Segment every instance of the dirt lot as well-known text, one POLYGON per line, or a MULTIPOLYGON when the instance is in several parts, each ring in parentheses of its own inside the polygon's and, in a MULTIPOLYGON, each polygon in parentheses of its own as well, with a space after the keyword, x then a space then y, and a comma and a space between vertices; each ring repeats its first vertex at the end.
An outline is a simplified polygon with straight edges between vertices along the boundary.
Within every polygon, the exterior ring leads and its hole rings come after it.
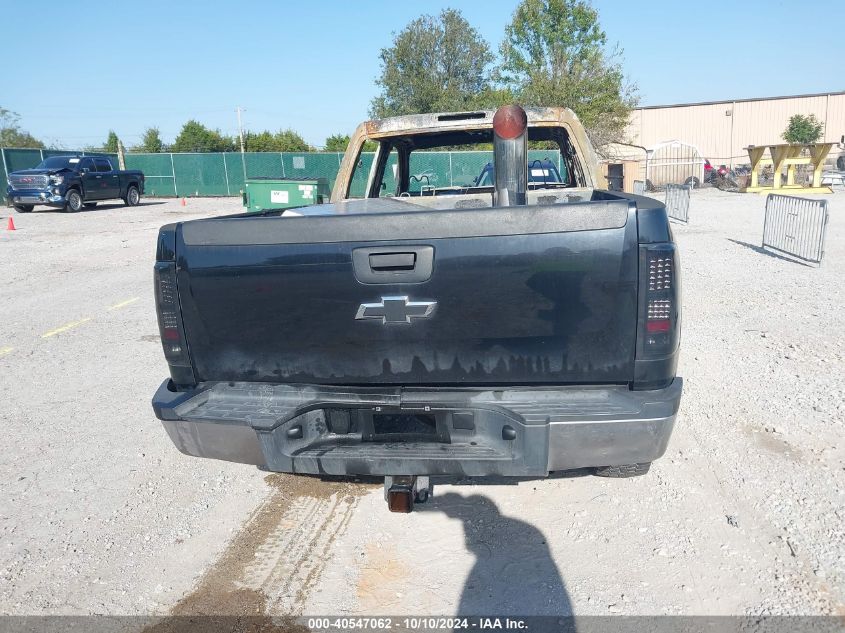
POLYGON ((0 429, 0 614, 180 614, 206 612, 253 614, 561 614, 680 614, 845 613, 845 276, 845 196, 832 195, 826 260, 818 270, 759 250, 764 198, 709 190, 694 193, 688 226, 675 226, 682 255, 685 312, 680 373, 686 380, 681 412, 668 452, 644 478, 603 480, 580 472, 505 486, 459 480, 438 485, 434 499, 413 515, 389 515, 379 486, 264 474, 250 467, 189 458, 177 453, 154 417, 148 400, 167 372, 157 337, 152 291, 152 263, 156 230, 163 223, 239 210, 238 200, 147 201, 137 209, 106 205, 77 215, 48 212, 14 215, 18 231, 0 233, 0 429))

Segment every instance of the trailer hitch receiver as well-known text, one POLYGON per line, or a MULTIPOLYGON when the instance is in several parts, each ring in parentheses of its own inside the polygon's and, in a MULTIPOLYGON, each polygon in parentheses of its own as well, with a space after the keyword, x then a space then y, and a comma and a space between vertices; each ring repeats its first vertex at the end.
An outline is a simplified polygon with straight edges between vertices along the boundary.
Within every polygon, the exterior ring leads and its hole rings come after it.
POLYGON ((385 497, 390 512, 407 513, 413 512, 414 503, 424 503, 432 495, 432 488, 429 477, 407 476, 386 476, 384 485, 385 497))

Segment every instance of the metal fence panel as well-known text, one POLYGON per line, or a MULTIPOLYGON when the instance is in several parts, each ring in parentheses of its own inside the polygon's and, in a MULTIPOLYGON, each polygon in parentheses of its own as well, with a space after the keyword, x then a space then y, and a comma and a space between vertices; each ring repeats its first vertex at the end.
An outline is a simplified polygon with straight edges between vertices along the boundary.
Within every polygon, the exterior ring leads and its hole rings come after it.
POLYGON ((285 177, 283 154, 274 152, 267 152, 263 153, 248 153, 243 155, 243 162, 237 154, 227 154, 229 169, 230 179, 239 172, 240 180, 252 178, 269 178, 280 179, 285 177))
POLYGON ((30 169, 38 165, 42 160, 41 150, 35 149, 4 149, 7 172, 11 172, 26 169, 30 169))
POLYGON ((791 255, 802 260, 820 264, 824 253, 824 246, 828 216, 828 205, 826 200, 812 199, 775 194, 768 194, 766 201, 763 237, 763 246, 791 255))
POLYGON ((454 152, 448 152, 447 157, 449 164, 447 174, 450 174, 450 182, 452 186, 472 186, 485 167, 488 162, 492 161, 492 152, 484 151, 458 151, 454 152))
POLYGON ((396 177, 398 170, 398 160, 396 151, 392 151, 388 157, 386 164, 382 181, 385 186, 382 190, 380 196, 394 196, 396 189, 396 177))
POLYGON ((306 178, 310 179, 323 178, 327 180, 330 190, 333 185, 340 165, 342 154, 334 152, 307 152, 293 153, 287 152, 282 154, 285 178, 306 178))
POLYGON ((665 207, 669 217, 687 224, 688 220, 691 187, 687 185, 666 184, 666 190, 665 207))
POLYGON ((230 195, 237 195, 244 190, 244 175, 249 172, 250 167, 254 170, 256 177, 277 177, 281 170, 281 159, 276 153, 266 153, 267 160, 260 160, 265 154, 253 153, 224 153, 223 156, 225 177, 230 195))
POLYGON ((230 195, 237 195, 244 189, 244 178, 274 178, 279 179, 284 177, 284 169, 281 154, 276 152, 255 152, 251 153, 228 153, 224 154, 224 166, 230 195))
POLYGON ((362 198, 365 194, 367 181, 374 157, 374 153, 361 153, 358 162, 358 166, 354 169, 352 179, 349 188, 349 197, 356 198, 362 198))
POLYGON ((118 164, 117 159, 117 154, 113 154, 105 152, 88 152, 80 150, 30 149, 4 148, 3 152, 5 156, 7 168, 10 172, 23 169, 30 169, 37 166, 43 159, 52 156, 104 156, 110 158, 113 162, 116 168, 118 164))
POLYGON ((82 155, 80 156, 104 156, 110 159, 114 168, 118 170, 119 166, 118 156, 116 153, 84 151, 49 149, 45 149, 43 150, 39 150, 41 154, 41 160, 48 157, 55 156, 82 155))
POLYGON ((220 196, 237 195, 237 191, 231 193, 227 181, 224 154, 172 154, 177 192, 179 196, 193 195, 198 196, 220 196))
POLYGON ((452 185, 452 179, 449 165, 450 153, 417 151, 410 154, 409 165, 410 178, 408 188, 409 192, 417 192, 429 188, 448 187, 452 185))
POLYGON ((173 165, 170 154, 126 154, 125 158, 126 168, 132 170, 141 170, 145 176, 145 195, 153 197, 169 197, 177 195, 173 170, 173 165))

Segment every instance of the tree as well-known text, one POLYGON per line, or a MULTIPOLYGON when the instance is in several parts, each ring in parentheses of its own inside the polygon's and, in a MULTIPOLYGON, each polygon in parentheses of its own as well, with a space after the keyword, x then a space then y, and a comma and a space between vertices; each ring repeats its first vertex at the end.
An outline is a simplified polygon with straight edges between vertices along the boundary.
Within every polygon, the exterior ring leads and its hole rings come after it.
POLYGON ((412 21, 393 39, 393 46, 380 50, 381 74, 376 81, 381 93, 371 101, 371 115, 378 118, 406 114, 469 109, 477 107, 473 99, 491 89, 491 66, 493 58, 489 45, 456 9, 445 9, 436 17, 426 15, 412 21))
POLYGON ((145 130, 140 144, 133 149, 138 152, 155 153, 161 152, 163 148, 163 143, 160 136, 160 130, 156 127, 150 127, 145 130))
POLYGON ((781 137, 788 143, 808 144, 817 142, 821 137, 823 132, 824 124, 816 119, 815 114, 804 115, 796 114, 790 117, 787 127, 781 137))
POLYGON ((45 144, 27 132, 20 129, 19 123, 20 117, 17 113, 11 111, 0 107, 0 147, 15 148, 32 148, 45 149, 45 144))
POLYGON ((306 152, 314 150, 300 135, 291 129, 279 131, 273 136, 278 148, 276 151, 285 152, 306 152))
POLYGON ((246 151, 255 152, 266 152, 270 151, 281 152, 306 152, 314 150, 298 133, 290 129, 287 130, 280 130, 274 134, 268 131, 257 133, 246 132, 244 140, 246 151))
POLYGON ((497 87, 488 87, 484 89, 470 98, 467 105, 468 109, 483 109, 494 110, 501 106, 515 103, 517 98, 513 91, 507 86, 499 86, 497 87))
MULTIPOLYGON (((324 151, 331 152, 338 152, 343 153, 345 152, 350 140, 350 135, 337 134, 327 138, 324 147, 324 151)), ((367 152, 374 152, 377 147, 377 143, 373 141, 368 140, 364 142, 362 151, 367 152)))
POLYGON ((268 131, 265 131, 260 133, 253 133, 247 132, 244 136, 245 151, 256 152, 265 152, 276 151, 273 134, 268 131))
POLYGON ((233 151, 235 146, 234 140, 229 137, 224 137, 219 130, 211 130, 195 120, 188 120, 183 126, 172 147, 173 152, 214 152, 233 151))
POLYGON ((621 64, 620 49, 607 50, 607 36, 600 26, 597 11, 585 0, 522 0, 514 14, 501 47, 502 66, 498 78, 516 94, 519 101, 527 105, 566 106, 575 111, 597 145, 621 139, 632 108, 637 104, 636 87, 626 81, 621 64))
POLYGON ((109 130, 108 136, 103 148, 107 152, 114 153, 118 152, 119 139, 117 135, 113 130, 109 130))
POLYGON ((328 152, 345 152, 345 151, 350 139, 349 135, 337 134, 330 136, 326 139, 324 149, 328 152))

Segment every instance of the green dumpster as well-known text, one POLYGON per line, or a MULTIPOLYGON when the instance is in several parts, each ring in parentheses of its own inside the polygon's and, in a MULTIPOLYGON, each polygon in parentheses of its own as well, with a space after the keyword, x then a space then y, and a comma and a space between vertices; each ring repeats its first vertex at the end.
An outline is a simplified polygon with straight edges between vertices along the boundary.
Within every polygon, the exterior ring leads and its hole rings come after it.
POLYGON ((250 178, 245 181, 243 193, 243 203, 249 212, 257 212, 272 209, 284 209, 317 204, 321 204, 329 199, 328 181, 324 178, 301 179, 291 178, 250 178))

